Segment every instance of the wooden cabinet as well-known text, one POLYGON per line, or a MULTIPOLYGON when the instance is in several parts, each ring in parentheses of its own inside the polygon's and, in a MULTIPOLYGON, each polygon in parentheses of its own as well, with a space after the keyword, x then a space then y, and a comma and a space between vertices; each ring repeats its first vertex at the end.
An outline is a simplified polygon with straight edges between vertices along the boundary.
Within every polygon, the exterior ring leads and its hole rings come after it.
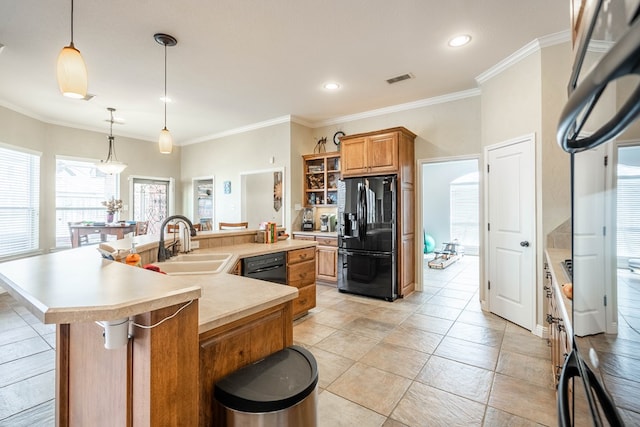
POLYGON ((333 283, 337 283, 338 275, 338 240, 336 235, 326 236, 308 232, 293 232, 293 238, 297 240, 311 240, 319 242, 316 248, 316 279, 324 282, 333 283))
POLYGON ((307 155, 303 155, 304 184, 304 202, 307 207, 319 206, 337 206, 337 184, 340 177, 340 153, 324 153, 307 155))
POLYGON ((341 138, 341 173, 343 178, 380 175, 397 175, 397 194, 396 198, 397 238, 396 242, 398 266, 398 287, 397 292, 399 296, 406 296, 415 290, 416 241, 415 226, 415 167, 414 142, 416 135, 403 127, 398 127, 379 131, 346 136, 341 138))
POLYGON ((556 386, 559 380, 561 371, 563 367, 565 359, 571 351, 571 338, 566 329, 571 327, 571 322, 569 318, 560 284, 555 281, 552 274, 549 259, 544 263, 544 290, 546 294, 547 302, 547 309, 546 320, 548 327, 548 338, 551 351, 551 364, 554 383, 556 386))
POLYGON ((310 309, 316 306, 316 247, 310 247, 308 248, 293 250, 287 252, 287 285, 298 287, 299 296, 293 302, 293 318, 302 316, 310 309))
POLYGON ((399 165, 398 149, 399 139, 399 132, 387 132, 383 133, 356 137, 343 137, 341 141, 342 163, 342 175, 345 177, 352 176, 375 175, 390 173, 397 173, 399 165))
POLYGON ((292 332, 292 302, 287 302, 231 323, 200 334, 199 341, 199 361, 200 383, 199 426, 222 425, 222 407, 214 404, 213 394, 215 382, 230 373, 242 367, 259 360, 288 346, 292 345, 293 341, 292 332))
POLYGON ((316 241, 318 242, 317 251, 317 260, 316 264, 317 270, 317 279, 333 283, 337 282, 338 272, 338 258, 337 237, 328 237, 316 236, 316 241))

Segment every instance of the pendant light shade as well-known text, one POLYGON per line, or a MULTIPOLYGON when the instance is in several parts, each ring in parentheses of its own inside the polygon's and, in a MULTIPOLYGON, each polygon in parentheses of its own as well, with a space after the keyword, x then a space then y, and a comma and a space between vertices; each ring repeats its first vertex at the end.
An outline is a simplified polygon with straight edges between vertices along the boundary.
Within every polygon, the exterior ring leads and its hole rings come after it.
POLYGON ((166 125, 167 92, 167 46, 174 46, 177 44, 177 40, 171 35, 161 33, 157 33, 153 35, 156 42, 164 46, 164 95, 163 99, 164 105, 164 128, 161 130, 159 138, 159 151, 163 154, 169 154, 172 152, 173 144, 173 139, 166 125))
POLYGON ((112 133, 113 123, 114 123, 113 114, 115 110, 114 108, 107 108, 110 113, 110 133, 108 137, 109 144, 108 155, 106 159, 96 164, 96 168, 101 171, 108 174, 118 174, 122 172, 127 166, 126 164, 119 161, 117 159, 115 151, 115 145, 114 138, 112 133))
POLYGON ((63 95, 71 98, 80 99, 85 98, 87 94, 88 79, 86 66, 79 50, 76 49, 73 42, 73 0, 71 0, 71 41, 69 45, 63 48, 58 57, 57 64, 57 79, 60 90, 63 95))
POLYGON ((161 130, 159 138, 159 149, 160 153, 165 154, 170 154, 172 151, 173 142, 172 137, 168 129, 166 127, 161 130))

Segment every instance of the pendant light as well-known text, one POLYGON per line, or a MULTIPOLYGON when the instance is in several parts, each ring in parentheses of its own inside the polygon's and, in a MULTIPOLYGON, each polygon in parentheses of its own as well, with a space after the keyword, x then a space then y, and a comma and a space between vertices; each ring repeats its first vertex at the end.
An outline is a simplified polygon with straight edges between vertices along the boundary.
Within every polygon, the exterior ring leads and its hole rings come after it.
POLYGON ((116 156, 114 138, 112 132, 114 120, 113 115, 115 108, 106 108, 110 113, 110 133, 108 137, 109 145, 108 154, 107 159, 100 162, 96 164, 96 168, 101 171, 108 174, 119 174, 128 166, 124 163, 118 161, 116 156))
POLYGON ((161 154, 170 154, 172 151, 173 142, 172 137, 166 125, 166 111, 168 99, 167 96, 167 46, 174 46, 177 44, 177 40, 171 35, 160 33, 153 35, 156 42, 164 46, 164 96, 163 100, 164 104, 164 128, 161 130, 159 138, 159 149, 161 154))
POLYGON ((74 2, 71 0, 71 40, 69 46, 64 47, 58 56, 57 65, 57 79, 60 90, 64 96, 77 99, 85 98, 87 94, 87 71, 85 63, 79 51, 75 47, 73 41, 73 20, 74 2))

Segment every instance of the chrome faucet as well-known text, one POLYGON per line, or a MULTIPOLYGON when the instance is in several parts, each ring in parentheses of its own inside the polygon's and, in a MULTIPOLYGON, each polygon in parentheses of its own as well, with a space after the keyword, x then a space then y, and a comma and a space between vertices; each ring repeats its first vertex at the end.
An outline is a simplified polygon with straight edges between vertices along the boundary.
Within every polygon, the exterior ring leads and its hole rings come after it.
MULTIPOLYGON (((160 238, 158 250, 157 261, 160 262, 166 261, 166 259, 170 258, 171 254, 165 247, 164 242, 164 231, 166 226, 170 221, 177 220, 185 223, 189 227, 190 231, 190 237, 193 237, 197 235, 197 231, 191 221, 187 217, 180 215, 173 215, 166 218, 163 222, 161 226, 160 233, 160 238)), ((190 248, 190 242, 186 242, 184 246, 186 248, 190 248)))

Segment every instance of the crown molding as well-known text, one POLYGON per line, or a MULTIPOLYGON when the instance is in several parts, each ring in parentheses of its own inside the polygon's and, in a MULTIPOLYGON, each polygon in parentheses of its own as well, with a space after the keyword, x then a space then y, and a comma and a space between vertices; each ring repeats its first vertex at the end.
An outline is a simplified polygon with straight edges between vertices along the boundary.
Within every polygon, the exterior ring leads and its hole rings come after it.
POLYGON ((492 67, 479 75, 475 79, 478 85, 482 84, 506 70, 532 54, 539 51, 543 48, 563 43, 570 41, 570 34, 568 30, 539 38, 532 41, 492 67))
POLYGON ((282 116, 272 119, 251 124, 246 126, 240 127, 217 133, 185 141, 180 144, 182 146, 204 142, 251 131, 276 125, 286 123, 293 121, 291 115, 285 115, 287 116, 282 116))
POLYGON ((476 88, 467 90, 444 95, 396 105, 368 111, 334 118, 313 123, 313 128, 318 128, 338 124, 395 113, 454 101, 480 95, 480 90, 476 88))

